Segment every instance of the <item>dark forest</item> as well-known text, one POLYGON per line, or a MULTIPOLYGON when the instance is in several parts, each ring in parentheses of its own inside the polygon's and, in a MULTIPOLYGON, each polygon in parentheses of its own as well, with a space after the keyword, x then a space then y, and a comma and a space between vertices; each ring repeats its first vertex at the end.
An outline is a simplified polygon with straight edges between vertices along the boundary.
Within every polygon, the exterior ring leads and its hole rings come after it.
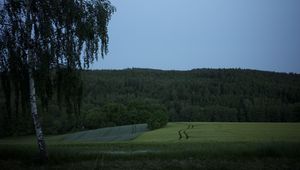
MULTIPOLYGON (((300 122, 300 75, 292 73, 278 73, 252 70, 234 69, 196 69, 188 71, 167 71, 148 69, 127 69, 123 70, 105 70, 81 71, 82 84, 82 88, 66 89, 60 89, 66 91, 70 90, 73 95, 73 100, 66 101, 62 99, 56 98, 58 92, 53 92, 53 96, 46 106, 39 105, 39 111, 41 111, 42 123, 47 134, 58 134, 72 131, 141 123, 148 123, 149 127, 154 129, 160 127, 160 124, 156 125, 152 120, 158 120, 163 126, 167 121, 174 122, 182 121, 187 122, 224 122, 300 122)), ((14 104, 16 100, 12 96, 11 101, 10 115, 5 104, 5 94, 1 89, 1 128, 0 132, 1 136, 14 135, 24 135, 34 133, 28 110, 14 104)))

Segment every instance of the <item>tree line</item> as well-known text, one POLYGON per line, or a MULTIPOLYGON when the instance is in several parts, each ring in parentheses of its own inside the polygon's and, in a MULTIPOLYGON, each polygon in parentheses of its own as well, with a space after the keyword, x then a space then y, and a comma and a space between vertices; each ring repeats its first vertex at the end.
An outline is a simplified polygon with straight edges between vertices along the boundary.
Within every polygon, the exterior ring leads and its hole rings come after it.
MULTIPOLYGON (((124 70, 86 70, 80 72, 82 80, 82 86, 74 86, 75 89, 60 89, 73 95, 74 100, 64 101, 64 99, 54 98, 48 102, 47 107, 43 107, 40 98, 38 103, 39 108, 42 112, 42 123, 47 134, 56 134, 83 129, 89 129, 105 127, 138 123, 148 123, 148 126, 153 129, 163 126, 169 121, 215 121, 220 122, 224 121, 235 122, 300 122, 300 75, 292 73, 278 73, 253 70, 233 69, 196 69, 188 71, 167 71, 147 69, 126 69, 124 70)), ((11 115, 7 114, 5 95, 2 90, 0 94, 0 105, 1 113, 0 117, 1 127, 0 133, 2 136, 16 134, 28 134, 32 133, 31 120, 28 111, 18 107, 11 107, 11 115), (15 120, 8 123, 8 118, 15 120)), ((53 95, 57 96, 59 92, 54 92, 53 95)), ((10 101, 14 101, 13 97, 10 101)), ((14 106, 13 102, 10 104, 14 106)))

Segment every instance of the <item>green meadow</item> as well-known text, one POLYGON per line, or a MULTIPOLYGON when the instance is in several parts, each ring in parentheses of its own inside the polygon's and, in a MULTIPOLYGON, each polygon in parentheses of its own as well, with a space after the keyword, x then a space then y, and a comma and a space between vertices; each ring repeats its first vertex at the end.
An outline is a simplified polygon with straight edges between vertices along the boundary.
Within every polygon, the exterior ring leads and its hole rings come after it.
POLYGON ((200 143, 207 142, 300 142, 300 123, 216 123, 210 122, 208 123, 170 123, 164 128, 144 133, 137 137, 133 142, 156 142, 160 143, 165 142, 202 142, 200 143), (180 139, 179 130, 181 130, 182 138, 180 139), (188 138, 186 139, 184 132, 187 134, 188 138))
POLYGON ((33 136, 17 137, 13 137, 0 140, 0 161, 1 169, 113 169, 300 169, 300 123, 217 123, 183 122, 181 123, 168 123, 167 127, 151 131, 147 130, 146 125, 142 124, 99 129, 54 136, 47 136, 46 140, 48 145, 49 155, 49 161, 45 164, 40 164, 38 160, 38 150, 33 136))

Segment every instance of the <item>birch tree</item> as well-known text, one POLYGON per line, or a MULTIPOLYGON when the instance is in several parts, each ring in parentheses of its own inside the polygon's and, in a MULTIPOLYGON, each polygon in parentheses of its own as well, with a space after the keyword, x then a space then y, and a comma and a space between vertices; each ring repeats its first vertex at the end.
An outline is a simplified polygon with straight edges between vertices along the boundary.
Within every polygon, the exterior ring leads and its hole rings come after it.
MULTIPOLYGON (((10 112, 11 104, 11 95, 18 95, 14 97, 19 99, 19 94, 22 103, 28 104, 32 117, 36 134, 39 151, 42 160, 47 160, 47 152, 41 124, 39 120, 38 113, 37 101, 41 101, 44 105, 51 97, 51 91, 55 88, 59 89, 59 85, 53 84, 60 84, 61 79, 59 74, 62 69, 66 70, 68 76, 77 75, 75 71, 84 68, 88 68, 91 63, 98 59, 98 56, 105 56, 108 52, 108 44, 109 40, 107 27, 112 14, 116 11, 108 0, 8 0, 3 0, 0 9, 0 71, 5 92, 7 107, 10 112), (11 87, 23 87, 21 88, 15 88, 14 93, 11 87)), ((71 82, 65 83, 61 85, 71 87, 80 83, 78 78, 71 82)), ((69 92, 65 97, 68 98, 71 96, 69 92)), ((65 92, 60 91, 59 96, 65 92)))

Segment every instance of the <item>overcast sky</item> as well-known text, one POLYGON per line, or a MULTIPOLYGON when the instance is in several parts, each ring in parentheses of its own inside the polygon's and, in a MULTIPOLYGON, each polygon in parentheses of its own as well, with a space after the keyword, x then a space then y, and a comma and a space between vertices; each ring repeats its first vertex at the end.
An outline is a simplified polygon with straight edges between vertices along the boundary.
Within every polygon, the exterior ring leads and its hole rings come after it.
POLYGON ((92 69, 119 69, 136 67, 141 68, 171 69, 186 70, 197 68, 244 68, 264 70, 284 72, 295 72, 300 73, 300 0, 111 0, 112 4, 117 7, 117 11, 113 16, 109 26, 110 43, 109 48, 110 52, 106 57, 93 64, 92 69))
POLYGON ((117 7, 117 11, 113 16, 109 26, 110 43, 109 46, 110 53, 102 59, 92 65, 92 69, 119 69, 136 67, 141 68, 152 68, 168 70, 172 69, 181 70, 187 70, 195 68, 244 68, 283 72, 295 72, 300 73, 300 0, 111 0, 112 4, 117 7))

